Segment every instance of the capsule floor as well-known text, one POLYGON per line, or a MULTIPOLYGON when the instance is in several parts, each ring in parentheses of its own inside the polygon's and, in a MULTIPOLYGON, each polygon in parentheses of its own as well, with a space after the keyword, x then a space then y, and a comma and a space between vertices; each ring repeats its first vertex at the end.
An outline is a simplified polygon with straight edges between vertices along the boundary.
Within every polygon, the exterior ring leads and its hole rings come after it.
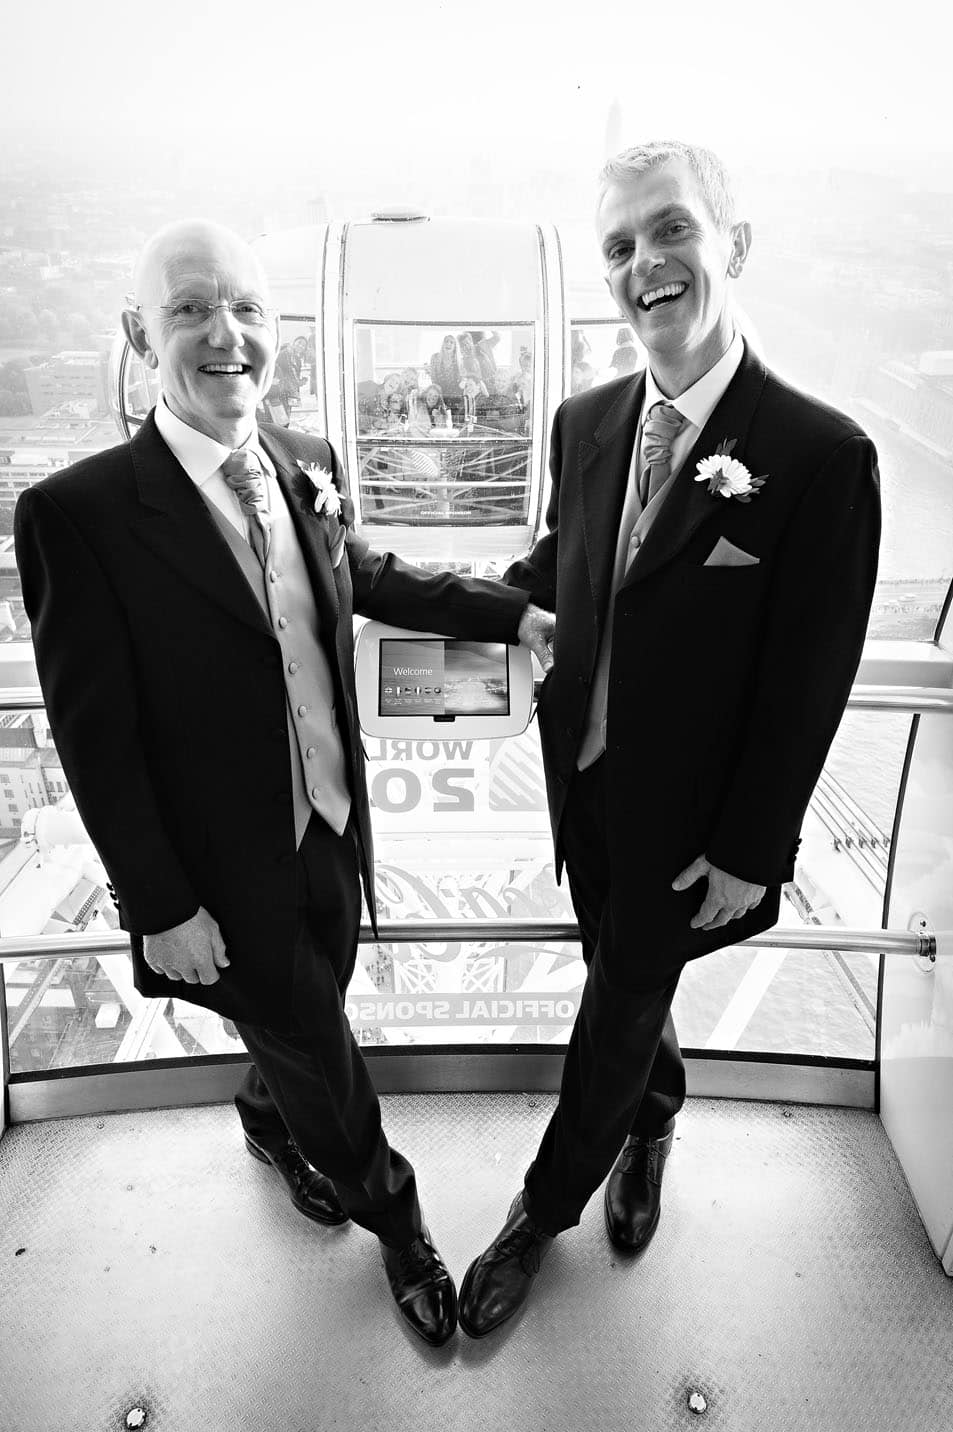
MULTIPOLYGON (((601 1192, 551 1250, 524 1313, 497 1334, 476 1343, 460 1333, 442 1350, 430 1350, 403 1327, 387 1288, 375 1238, 353 1225, 328 1230, 298 1215, 275 1171, 248 1158, 230 1105, 106 1115, 15 1126, 0 1141, 0 1427, 5 1432, 146 1428, 151 1432, 251 1429, 261 1432, 662 1432, 682 1428, 724 1432, 911 1432, 953 1427, 953 1287, 929 1246, 899 1167, 876 1116, 862 1111, 695 1099, 682 1111, 664 1184, 662 1221, 650 1249, 634 1263, 614 1252, 604 1231, 601 1192), (705 1411, 690 1411, 691 1394, 704 1398, 705 1411)), ((425 1216, 456 1281, 497 1230, 554 1102, 549 1094, 425 1094, 384 1096, 385 1128, 417 1167, 425 1216)))

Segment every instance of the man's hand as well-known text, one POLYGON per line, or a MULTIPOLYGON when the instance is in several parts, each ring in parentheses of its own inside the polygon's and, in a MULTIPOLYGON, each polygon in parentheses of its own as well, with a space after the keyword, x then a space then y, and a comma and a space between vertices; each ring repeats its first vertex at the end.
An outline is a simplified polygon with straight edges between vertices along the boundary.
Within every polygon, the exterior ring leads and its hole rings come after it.
POLYGON ((520 620, 518 631, 519 641, 530 649, 537 657, 544 672, 549 672, 553 665, 553 649, 552 645, 555 628, 555 615, 529 603, 526 607, 520 620))
POLYGON ((166 931, 144 936, 144 958, 152 970, 171 979, 206 985, 216 984, 220 977, 218 971, 228 967, 230 962, 225 953, 225 945, 217 921, 201 906, 196 914, 183 923, 166 931))
POLYGON ((704 856, 700 856, 673 881, 672 888, 677 891, 687 890, 700 879, 707 876, 708 886, 706 897, 690 923, 690 928, 708 930, 721 927, 757 907, 765 894, 767 887, 742 880, 712 865, 704 856))

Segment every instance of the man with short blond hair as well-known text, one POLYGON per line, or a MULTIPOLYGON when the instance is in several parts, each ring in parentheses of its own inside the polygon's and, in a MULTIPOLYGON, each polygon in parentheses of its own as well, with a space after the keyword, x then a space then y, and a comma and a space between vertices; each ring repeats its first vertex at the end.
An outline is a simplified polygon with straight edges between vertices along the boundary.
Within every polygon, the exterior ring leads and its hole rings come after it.
POLYGON ((645 1250, 659 1222, 662 1174, 686 1080, 670 1008, 684 963, 774 925, 783 882, 792 878, 799 827, 845 705, 861 651, 875 581, 880 523, 876 453, 854 421, 784 383, 764 367, 736 328, 729 293, 749 257, 751 226, 736 216, 724 166, 708 151, 673 141, 628 149, 609 161, 600 177, 597 228, 609 292, 649 356, 647 369, 569 398, 555 414, 547 533, 505 576, 558 616, 556 663, 539 696, 539 719, 558 869, 566 864, 588 975, 566 1057, 558 1104, 501 1232, 471 1266, 461 1288, 460 1325, 474 1337, 492 1332, 523 1306, 552 1238, 574 1225, 606 1174, 605 1221, 613 1246, 629 1254, 645 1250))

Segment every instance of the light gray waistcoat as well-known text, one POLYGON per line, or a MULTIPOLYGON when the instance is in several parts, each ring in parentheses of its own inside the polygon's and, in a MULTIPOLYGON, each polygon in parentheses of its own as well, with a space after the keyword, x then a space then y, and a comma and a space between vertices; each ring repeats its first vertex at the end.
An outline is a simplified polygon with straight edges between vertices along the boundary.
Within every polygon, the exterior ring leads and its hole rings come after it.
POLYGON ((290 515, 273 479, 268 484, 272 510, 271 543, 265 571, 250 546, 212 502, 205 501, 265 613, 280 646, 286 695, 296 843, 299 847, 313 809, 340 835, 345 830, 351 803, 344 752, 335 717, 333 681, 328 661, 318 637, 319 619, 311 586, 290 515))

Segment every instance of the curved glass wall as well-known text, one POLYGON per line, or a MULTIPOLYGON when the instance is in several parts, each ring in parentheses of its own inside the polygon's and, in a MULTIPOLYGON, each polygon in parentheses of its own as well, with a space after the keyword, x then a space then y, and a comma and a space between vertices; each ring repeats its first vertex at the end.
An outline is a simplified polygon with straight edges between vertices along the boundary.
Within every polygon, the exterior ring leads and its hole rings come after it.
MULTIPOLYGON (((442 565, 497 576, 509 561, 480 535, 496 525, 532 530, 540 505, 531 488, 545 435, 535 419, 545 361, 555 366, 562 347, 565 395, 624 375, 644 360, 627 327, 594 300, 575 313, 568 283, 564 336, 518 322, 467 327, 439 322, 354 321, 340 377, 353 419, 352 480, 362 525, 401 551, 402 529, 455 533, 442 565)), ((919 303, 900 339, 878 320, 832 332, 827 308, 844 266, 816 270, 809 299, 774 282, 781 260, 776 253, 770 281, 746 277, 745 301, 771 365, 855 415, 873 433, 881 458, 886 526, 871 637, 930 642, 953 568, 953 446, 941 442, 948 389, 942 353, 920 348, 929 336, 919 303)), ((367 770, 377 841, 379 917, 389 921, 573 919, 567 889, 556 887, 536 727, 508 742, 367 740, 367 770)), ((567 1038, 585 975, 576 945, 555 940, 517 941, 501 936, 439 943, 422 939, 363 945, 347 1007, 360 1043, 381 1048, 560 1045, 567 1038)), ((867 1061, 874 1059, 878 956, 738 946, 689 966, 674 1008, 685 1048, 867 1061)), ((120 953, 20 960, 2 967, 13 1074, 149 1059, 241 1052, 230 1025, 184 1001, 145 1002, 132 987, 128 958, 120 953)), ((781 927, 879 927, 910 715, 849 709, 811 803, 795 878, 784 893, 781 927)), ((116 920, 101 867, 75 814, 43 713, 16 709, 0 716, 0 937, 115 932, 116 920)), ((53 408, 0 434, 0 667, 7 690, 35 682, 9 533, 16 495, 48 472, 117 440, 111 422, 53 408)), ((299 306, 283 312, 274 381, 259 418, 312 431, 322 431, 320 323, 299 306)), ((127 351, 123 359, 123 413, 130 433, 156 399, 155 374, 127 351)))
MULTIPOLYGON (((556 887, 536 727, 518 738, 499 742, 367 740, 367 773, 376 834, 378 915, 384 921, 573 919, 566 886, 556 887)), ((361 1044, 394 1047, 560 1044, 567 1039, 586 974, 576 945, 552 940, 496 940, 431 942, 421 939, 362 945, 347 1007, 361 1044)), ((674 1007, 681 1038, 687 1048, 867 1060, 874 1056, 878 960, 874 955, 737 946, 688 967, 674 1007)), ((133 989, 128 958, 120 952, 21 961, 3 966, 13 1073, 155 1058, 238 1052, 235 1031, 215 1016, 181 1000, 146 1001, 133 989)), ((0 776, 0 936, 93 934, 118 928, 103 871, 74 810, 42 712, 11 712, 2 717, 0 776)), ((892 823, 910 717, 891 713, 848 711, 808 813, 794 881, 784 889, 781 927, 811 925, 878 928, 883 901, 892 823)), ((638 940, 638 911, 632 911, 632 939, 638 940)))

